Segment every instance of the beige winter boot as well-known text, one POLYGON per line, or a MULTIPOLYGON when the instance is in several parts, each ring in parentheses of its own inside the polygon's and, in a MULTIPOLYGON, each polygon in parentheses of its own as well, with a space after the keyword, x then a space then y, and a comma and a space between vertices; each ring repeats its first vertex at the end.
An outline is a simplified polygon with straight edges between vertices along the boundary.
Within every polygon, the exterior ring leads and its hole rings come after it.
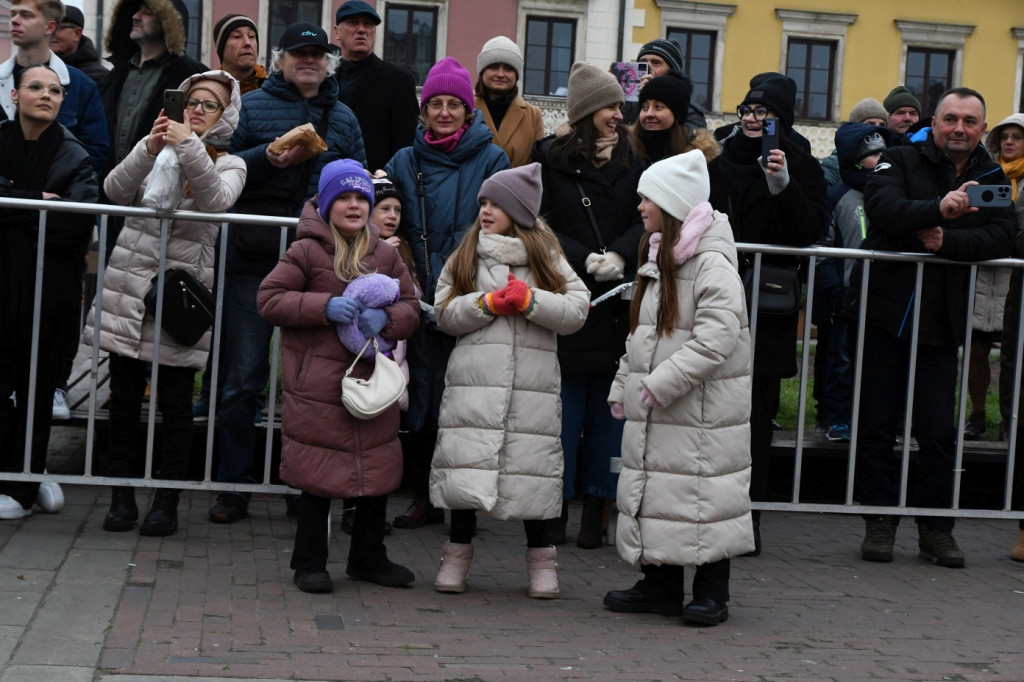
POLYGON ((528 593, 530 598, 543 599, 554 599, 559 597, 559 588, 557 572, 556 550, 554 546, 545 548, 528 548, 526 554, 528 572, 530 584, 528 593))
POLYGON ((1020 561, 1024 562, 1024 530, 1021 530, 1019 537, 1015 546, 1010 553, 1010 558, 1016 561, 1020 561))
POLYGON ((441 565, 434 584, 434 589, 439 592, 448 593, 463 593, 466 588, 466 580, 471 563, 474 549, 471 544, 445 542, 442 547, 442 554, 441 565))

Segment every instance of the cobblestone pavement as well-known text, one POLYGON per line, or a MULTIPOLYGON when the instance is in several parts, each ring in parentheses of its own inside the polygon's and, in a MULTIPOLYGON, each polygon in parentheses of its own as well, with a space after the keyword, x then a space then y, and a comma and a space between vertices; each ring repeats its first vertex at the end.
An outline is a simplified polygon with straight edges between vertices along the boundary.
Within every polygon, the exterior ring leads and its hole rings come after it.
MULTIPOLYGON (((195 492, 182 495, 180 531, 164 539, 100 530, 109 495, 104 487, 64 486, 67 504, 58 515, 38 513, 20 521, 0 521, 0 682, 179 682, 185 680, 659 680, 1024 680, 1024 566, 1007 558, 1018 532, 1015 521, 961 520, 955 533, 967 556, 967 569, 941 569, 917 557, 916 531, 909 519, 901 527, 893 564, 861 562, 858 551, 863 524, 857 516, 768 513, 763 514, 764 555, 734 560, 729 621, 714 628, 684 626, 677 618, 611 613, 601 606, 604 592, 630 586, 640 574, 620 560, 613 546, 584 551, 573 544, 580 508, 572 505, 568 544, 559 548, 561 599, 549 601, 528 599, 522 524, 481 518, 468 591, 462 595, 438 594, 431 588, 445 534, 443 525, 396 531, 387 541, 390 558, 411 568, 418 578, 412 589, 390 589, 350 580, 343 574, 348 537, 336 531, 329 568, 337 586, 333 595, 305 595, 292 584, 288 565, 295 527, 279 497, 257 495, 250 506, 250 518, 233 525, 213 525, 205 520, 211 495, 195 492)), ((408 497, 392 497, 389 518, 406 508, 408 497)), ((140 508, 148 502, 150 492, 139 492, 140 508)))

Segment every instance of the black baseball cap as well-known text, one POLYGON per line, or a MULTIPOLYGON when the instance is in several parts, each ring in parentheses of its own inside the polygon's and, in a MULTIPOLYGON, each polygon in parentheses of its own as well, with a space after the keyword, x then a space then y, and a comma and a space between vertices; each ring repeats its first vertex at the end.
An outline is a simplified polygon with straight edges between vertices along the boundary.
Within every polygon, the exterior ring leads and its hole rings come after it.
POLYGON ((382 21, 375 9, 362 0, 349 0, 338 7, 336 14, 336 24, 340 23, 345 19, 353 16, 364 15, 369 16, 378 26, 382 21))
POLYGON ((288 26, 281 38, 279 48, 286 51, 290 51, 309 46, 318 47, 327 52, 337 52, 338 48, 330 43, 326 32, 320 27, 314 24, 306 22, 297 22, 288 26))
POLYGON ((80 9, 71 5, 65 5, 65 13, 61 23, 73 24, 73 25, 84 28, 84 15, 80 9))

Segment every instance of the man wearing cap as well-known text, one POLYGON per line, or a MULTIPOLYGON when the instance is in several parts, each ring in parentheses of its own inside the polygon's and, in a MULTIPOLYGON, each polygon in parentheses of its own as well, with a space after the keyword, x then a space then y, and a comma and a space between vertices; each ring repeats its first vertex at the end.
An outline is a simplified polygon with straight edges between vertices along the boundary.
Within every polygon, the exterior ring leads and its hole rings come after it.
POLYGON ((50 49, 62 59, 65 64, 77 68, 87 75, 99 86, 104 82, 109 72, 107 67, 103 63, 91 39, 83 34, 84 24, 84 15, 80 9, 68 4, 65 8, 65 15, 50 39, 50 49))
MULTIPOLYGON (((267 216, 298 217, 305 201, 317 193, 321 169, 330 162, 347 157, 365 165, 366 158, 359 124, 351 110, 337 99, 338 83, 327 75, 337 68, 338 56, 325 31, 314 23, 298 22, 287 27, 271 57, 268 77, 259 88, 243 97, 239 121, 228 150, 247 163, 246 185, 236 204, 235 212, 267 216), (329 149, 303 162, 301 144, 275 154, 268 145, 297 126, 311 124, 329 149)), ((258 397, 269 377, 269 350, 273 327, 256 312, 256 294, 260 284, 280 258, 281 228, 233 224, 229 229, 224 281, 223 346, 223 389, 217 409, 220 460, 217 476, 218 482, 253 483, 252 461, 256 437, 253 415, 258 411, 258 397)), ((211 522, 232 523, 246 517, 249 493, 222 492, 208 514, 211 522)))
POLYGON ((888 113, 888 127, 896 137, 901 138, 906 143, 906 136, 910 129, 918 123, 921 115, 921 103, 906 86, 901 85, 894 88, 883 101, 883 105, 888 113))
POLYGON ((415 82, 412 75, 403 69, 383 61, 374 52, 376 29, 382 20, 373 7, 361 0, 349 0, 338 7, 333 34, 334 41, 340 46, 342 60, 334 75, 339 87, 338 99, 350 107, 359 121, 365 145, 368 165, 371 171, 383 168, 397 150, 412 144, 417 123, 418 111, 415 82))
MULTIPOLYGON (((104 44, 114 66, 102 89, 103 103, 107 118, 111 147, 107 168, 107 172, 122 161, 135 144, 148 133, 163 107, 163 90, 176 88, 189 76, 207 71, 206 66, 185 54, 188 24, 188 13, 182 0, 117 0, 104 44)), ((112 247, 117 234, 108 234, 108 248, 112 247)))
POLYGON ((259 38, 257 26, 251 18, 240 14, 229 14, 217 22, 213 30, 213 39, 221 68, 231 74, 239 83, 241 95, 259 88, 267 76, 265 68, 257 62, 259 47, 259 38))
MULTIPOLYGON (((911 434, 918 442, 917 465, 906 504, 911 507, 949 509, 954 505, 954 478, 956 431, 954 418, 959 352, 970 320, 967 316, 970 268, 945 264, 925 265, 921 276, 915 263, 872 262, 868 283, 856 462, 855 501, 865 506, 897 506, 900 497, 901 462, 893 453, 897 435, 902 433, 904 408, 911 413, 911 434), (911 359, 914 355, 913 406, 904 406, 911 359), (915 339, 912 320, 918 314, 915 339), (920 292, 916 286, 918 276, 923 277, 920 292)), ((940 97, 924 140, 886 150, 867 180, 864 193, 866 217, 870 222, 862 248, 883 251, 933 253, 940 258, 958 261, 980 261, 1011 256, 1017 227, 1013 207, 971 207, 966 188, 973 182, 1009 185, 1007 178, 980 143, 986 129, 984 100, 978 92, 967 88, 953 88, 940 97)), ((954 517, 922 515, 917 517, 919 556, 945 568, 965 566, 965 558, 952 535, 954 517)), ((861 549, 863 560, 891 562, 899 516, 865 515, 865 534, 861 549)))
POLYGON ((65 89, 65 96, 56 120, 69 129, 87 148, 98 174, 102 171, 109 149, 109 139, 105 127, 103 107, 97 85, 82 71, 66 65, 60 57, 50 49, 50 39, 64 15, 65 8, 61 0, 13 0, 10 21, 11 42, 18 48, 16 53, 0 65, 0 119, 15 120, 16 110, 11 94, 16 73, 29 65, 46 64, 57 74, 61 84, 65 89))

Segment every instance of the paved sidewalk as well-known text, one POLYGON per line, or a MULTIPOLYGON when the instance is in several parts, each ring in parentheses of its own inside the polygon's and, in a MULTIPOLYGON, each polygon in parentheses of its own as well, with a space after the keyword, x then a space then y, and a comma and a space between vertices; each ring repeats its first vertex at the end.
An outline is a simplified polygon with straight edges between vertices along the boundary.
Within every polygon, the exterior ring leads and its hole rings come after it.
MULTIPOLYGON (((675 618, 611 613, 600 604, 606 590, 629 587, 639 574, 620 560, 613 546, 583 551, 572 544, 581 508, 572 506, 569 544, 559 549, 561 600, 532 600, 527 597, 522 524, 481 518, 469 590, 461 595, 439 594, 431 589, 445 532, 443 525, 396 532, 387 541, 391 559, 409 566, 418 578, 412 589, 389 589, 352 581, 343 574, 348 537, 339 533, 332 541, 330 570, 337 586, 334 595, 309 595, 296 590, 288 565, 295 526, 278 497, 255 497, 247 520, 228 526, 207 523, 209 494, 184 494, 180 508, 181 529, 169 538, 142 538, 136 533, 106 533, 99 528, 108 503, 106 488, 65 485, 66 507, 56 515, 38 513, 19 521, 0 521, 0 682, 177 682, 185 680, 620 680, 1024 680, 1024 565, 1007 559, 1018 532, 1015 521, 963 520, 955 532, 968 557, 966 570, 938 568, 917 557, 915 525, 903 522, 893 564, 862 563, 857 552, 863 526, 859 517, 764 513, 764 555, 734 560, 730 621, 714 628, 688 627, 675 618)), ((408 498, 392 498, 389 519, 406 507, 408 498)), ((149 501, 149 492, 139 492, 140 508, 149 501)))

